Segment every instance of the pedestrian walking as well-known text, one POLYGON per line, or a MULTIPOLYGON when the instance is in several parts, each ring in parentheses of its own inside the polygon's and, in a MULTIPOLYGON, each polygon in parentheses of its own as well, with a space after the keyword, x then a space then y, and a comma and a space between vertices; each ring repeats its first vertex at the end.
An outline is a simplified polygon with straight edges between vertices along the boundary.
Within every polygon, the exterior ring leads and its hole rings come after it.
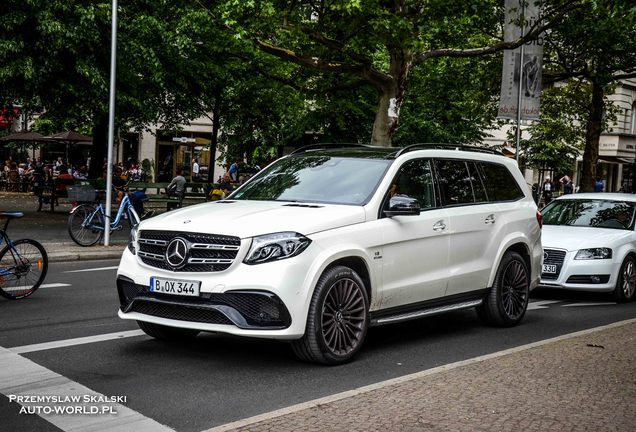
POLYGON ((571 179, 568 175, 565 175, 558 181, 562 184, 563 188, 563 193, 566 194, 570 194, 574 193, 574 187, 573 183, 571 179))
POLYGON ((191 173, 192 171, 192 181, 195 182, 199 182, 200 180, 200 167, 198 163, 198 159, 194 157, 192 167, 191 173))
POLYGON ((549 177, 546 177, 543 184, 542 185, 542 193, 544 201, 544 205, 545 205, 549 204, 552 200, 553 198, 554 186, 551 181, 549 177))
POLYGON ((599 177, 597 177, 594 188, 595 193, 596 192, 604 192, 604 184, 601 178, 599 177))
POLYGON ((236 162, 232 163, 228 171, 229 174, 232 182, 234 183, 238 182, 239 174, 238 172, 239 168, 240 160, 238 159, 237 158, 236 162))

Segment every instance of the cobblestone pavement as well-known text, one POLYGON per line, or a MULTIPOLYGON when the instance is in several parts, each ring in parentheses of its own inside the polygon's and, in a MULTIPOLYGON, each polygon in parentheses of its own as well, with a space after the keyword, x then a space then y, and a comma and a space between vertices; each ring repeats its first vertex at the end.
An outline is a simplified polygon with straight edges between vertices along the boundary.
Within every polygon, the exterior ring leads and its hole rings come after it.
POLYGON ((328 398, 255 418, 211 429, 216 432, 225 431, 275 432, 284 431, 489 431, 577 431, 610 431, 633 432, 636 428, 636 319, 598 331, 580 332, 575 337, 559 338, 527 348, 442 367, 390 381, 387 385, 375 385, 340 396, 328 398))

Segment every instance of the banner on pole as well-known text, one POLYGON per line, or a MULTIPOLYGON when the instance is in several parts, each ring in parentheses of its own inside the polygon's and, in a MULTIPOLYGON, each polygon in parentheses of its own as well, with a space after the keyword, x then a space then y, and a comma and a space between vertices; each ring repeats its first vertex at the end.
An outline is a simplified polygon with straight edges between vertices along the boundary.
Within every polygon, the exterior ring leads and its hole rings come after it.
MULTIPOLYGON (((511 50, 505 50, 504 54, 500 101, 498 117, 516 119, 518 107, 521 111, 521 119, 539 119, 540 107, 541 79, 543 48, 543 35, 536 39, 526 43, 523 48, 523 60, 521 56, 521 47, 511 50), (521 91, 520 108, 519 104, 519 91, 521 91)), ((505 18, 504 41, 513 41, 521 37, 522 27, 518 24, 524 14, 525 18, 525 35, 530 26, 539 20, 541 11, 537 1, 533 0, 525 1, 525 12, 523 6, 524 0, 505 0, 505 18)))

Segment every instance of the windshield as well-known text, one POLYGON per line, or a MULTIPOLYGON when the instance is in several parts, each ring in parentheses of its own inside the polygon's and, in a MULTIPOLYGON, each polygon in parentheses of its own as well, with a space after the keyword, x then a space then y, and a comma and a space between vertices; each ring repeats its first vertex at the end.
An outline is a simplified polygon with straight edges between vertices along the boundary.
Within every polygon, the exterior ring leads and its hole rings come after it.
POLYGON ((336 157, 321 155, 309 156, 283 158, 267 168, 266 172, 259 175, 228 198, 239 200, 266 200, 361 205, 369 200, 392 160, 381 159, 336 157))
POLYGON ((567 199, 565 200, 557 200, 552 202, 542 210, 543 221, 544 225, 560 225, 609 228, 618 229, 633 229, 634 223, 634 203, 621 201, 611 201, 599 199, 567 199))

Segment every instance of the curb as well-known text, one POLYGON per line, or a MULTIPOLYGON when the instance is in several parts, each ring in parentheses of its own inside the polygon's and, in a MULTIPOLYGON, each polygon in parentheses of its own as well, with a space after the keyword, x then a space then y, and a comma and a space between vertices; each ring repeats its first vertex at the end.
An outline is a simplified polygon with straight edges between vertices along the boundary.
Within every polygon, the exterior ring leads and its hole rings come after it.
POLYGON ((42 243, 47 252, 48 258, 50 263, 57 262, 82 261, 93 260, 120 259, 127 244, 119 244, 104 246, 99 245, 87 247, 82 247, 74 244, 62 243, 42 243))

